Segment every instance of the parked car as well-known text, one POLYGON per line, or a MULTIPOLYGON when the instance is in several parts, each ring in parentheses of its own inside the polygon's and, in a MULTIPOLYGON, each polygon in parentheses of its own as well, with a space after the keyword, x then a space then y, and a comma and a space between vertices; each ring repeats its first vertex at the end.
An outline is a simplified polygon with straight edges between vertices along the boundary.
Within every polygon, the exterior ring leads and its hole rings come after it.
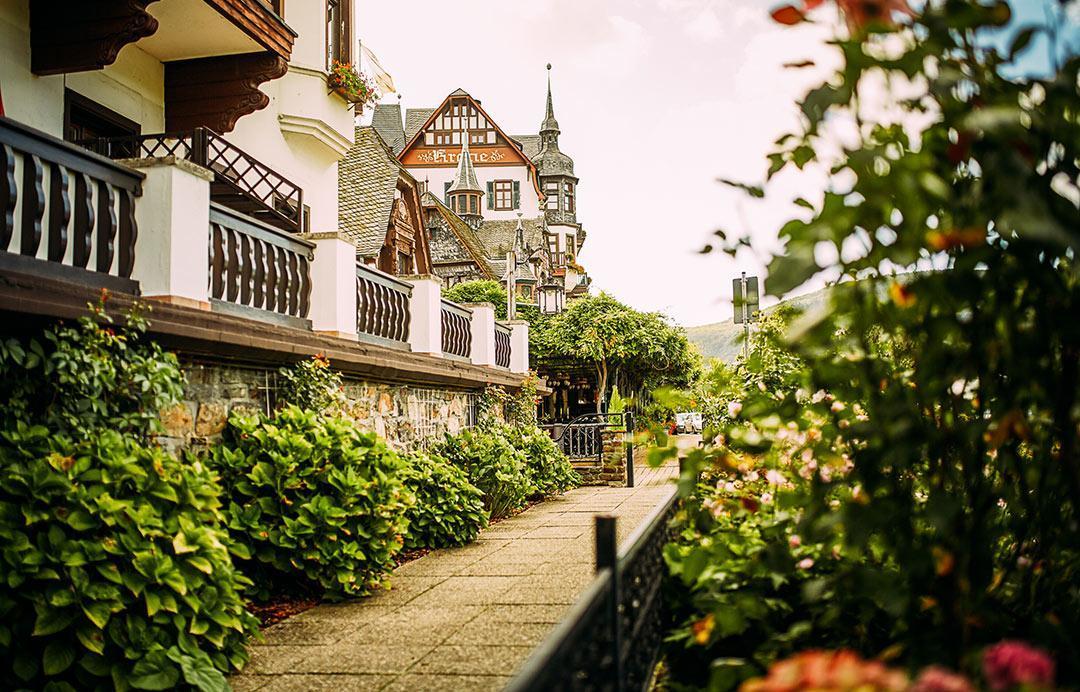
POLYGON ((703 429, 703 420, 702 413, 698 412, 681 412, 676 414, 676 431, 678 434, 695 433, 701 433, 703 429))

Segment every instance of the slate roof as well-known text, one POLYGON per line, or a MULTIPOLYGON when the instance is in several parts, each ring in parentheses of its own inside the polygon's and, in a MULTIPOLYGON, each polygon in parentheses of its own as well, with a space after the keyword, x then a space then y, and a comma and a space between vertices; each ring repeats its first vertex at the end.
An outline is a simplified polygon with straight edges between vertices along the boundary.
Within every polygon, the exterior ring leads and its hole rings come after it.
POLYGON ((436 109, 434 108, 410 108, 406 110, 404 130, 404 139, 406 143, 410 142, 427 120, 436 109))
MULTIPOLYGON (((516 280, 520 282, 528 282, 537 283, 536 276, 532 273, 527 265, 521 265, 517 267, 516 276, 516 280)), ((503 282, 506 277, 506 258, 501 259, 491 259, 489 262, 498 279, 503 282)))
POLYGON ((406 142, 402 121, 401 107, 399 102, 392 104, 376 104, 372 118, 372 126, 395 155, 400 153, 406 142))
POLYGON ((411 178, 395 157, 373 126, 363 126, 355 129, 355 143, 339 164, 339 223, 341 230, 357 243, 357 254, 369 258, 378 254, 385 240, 399 177, 403 175, 411 178))
MULTIPOLYGON (((489 257, 498 258, 503 258, 513 245, 516 235, 517 220, 485 220, 475 232, 489 252, 489 257)), ((522 219, 525 243, 534 249, 544 248, 543 221, 542 217, 533 219, 522 219)))
POLYGON ((473 229, 429 191, 422 196, 421 203, 425 208, 434 207, 447 223, 454 234, 461 242, 472 257, 480 266, 482 272, 489 274, 489 278, 498 279, 488 259, 488 253, 483 243, 476 234, 473 229))
POLYGON ((466 131, 462 138, 462 147, 456 172, 453 180, 448 192, 457 192, 461 191, 476 192, 484 192, 478 181, 469 151, 468 137, 468 131, 466 131))
POLYGON ((535 159, 541 148, 541 138, 537 135, 517 135, 512 138, 520 144, 525 156, 531 160, 535 159))

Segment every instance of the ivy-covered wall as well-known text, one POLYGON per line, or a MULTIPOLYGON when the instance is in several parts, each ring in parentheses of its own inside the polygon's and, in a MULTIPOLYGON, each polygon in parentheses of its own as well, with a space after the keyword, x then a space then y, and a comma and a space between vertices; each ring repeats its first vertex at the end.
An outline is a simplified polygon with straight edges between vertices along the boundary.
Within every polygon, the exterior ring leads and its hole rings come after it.
MULTIPOLYGON (((478 393, 351 380, 344 380, 345 411, 362 429, 373 431, 398 450, 408 450, 423 446, 426 440, 441 439, 445 433, 453 434, 472 424, 475 417, 473 410, 478 393)), ((227 418, 233 412, 251 413, 275 407, 278 382, 277 370, 194 363, 183 363, 182 367, 186 380, 183 402, 162 412, 161 418, 166 433, 158 439, 166 446, 173 449, 202 444, 217 439, 224 429, 227 418)))

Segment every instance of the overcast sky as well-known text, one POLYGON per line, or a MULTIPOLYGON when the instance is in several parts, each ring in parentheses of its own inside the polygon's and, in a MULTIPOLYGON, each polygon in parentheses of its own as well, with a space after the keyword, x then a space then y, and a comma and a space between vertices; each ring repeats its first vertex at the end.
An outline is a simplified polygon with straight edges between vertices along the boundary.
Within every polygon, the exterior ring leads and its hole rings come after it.
POLYGON ((638 309, 663 311, 686 326, 722 321, 731 317, 730 280, 741 271, 759 275, 770 250, 776 249, 776 229, 795 212, 781 201, 799 193, 813 199, 823 184, 820 176, 781 176, 765 202, 752 203, 716 182, 717 177, 760 180, 775 137, 798 126, 796 99, 823 76, 834 58, 822 42, 831 33, 825 25, 784 28, 768 19, 769 2, 760 0, 459 0, 443 3, 402 0, 395 2, 358 2, 359 37, 393 76, 405 107, 435 107, 458 86, 482 101, 486 111, 510 134, 536 134, 543 114, 547 62, 551 62, 555 112, 561 128, 561 149, 573 157, 580 180, 578 218, 589 235, 579 258, 594 280, 593 291, 605 290, 638 309), (719 254, 702 255, 697 252, 717 228, 752 232, 760 258, 748 256, 737 262, 719 254), (811 69, 784 69, 781 65, 809 59, 818 64, 811 69))

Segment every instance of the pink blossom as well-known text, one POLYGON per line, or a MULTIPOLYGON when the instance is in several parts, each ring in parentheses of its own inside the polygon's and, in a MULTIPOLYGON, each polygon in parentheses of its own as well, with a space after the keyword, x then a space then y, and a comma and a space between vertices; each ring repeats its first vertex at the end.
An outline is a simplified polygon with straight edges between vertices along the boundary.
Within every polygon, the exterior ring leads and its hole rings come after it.
POLYGON ((922 671, 911 688, 909 692, 975 692, 975 689, 967 678, 948 669, 940 666, 930 666, 922 671))
POLYGON ((727 408, 729 416, 733 418, 738 417, 742 409, 742 403, 738 401, 730 401, 727 408))
POLYGON ((1021 641, 1007 640, 994 645, 986 650, 983 657, 983 667, 985 676, 994 692, 1021 685, 1030 685, 1044 687, 1052 687, 1055 675, 1055 665, 1053 659, 1044 651, 1021 641))
POLYGON ((771 504, 773 500, 773 497, 771 493, 763 493, 760 498, 762 504, 771 504))
POLYGON ((793 548, 797 547, 801 545, 801 537, 796 534, 789 537, 789 546, 793 548))
POLYGON ((800 569, 804 570, 808 570, 814 566, 814 560, 810 556, 799 561, 796 566, 800 569))

